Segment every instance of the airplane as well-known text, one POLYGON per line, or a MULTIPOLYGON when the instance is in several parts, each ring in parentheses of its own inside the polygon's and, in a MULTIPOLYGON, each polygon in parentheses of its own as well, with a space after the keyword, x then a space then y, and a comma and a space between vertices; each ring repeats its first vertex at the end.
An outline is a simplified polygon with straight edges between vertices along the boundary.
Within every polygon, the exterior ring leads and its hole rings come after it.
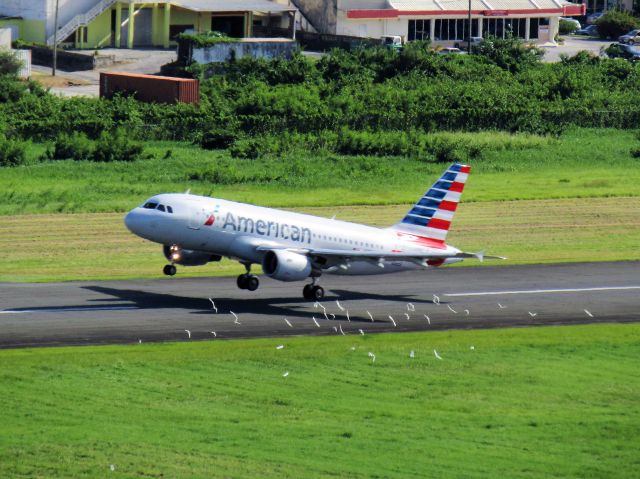
POLYGON ((196 266, 218 261, 224 256, 240 262, 247 271, 237 277, 237 287, 254 292, 259 286, 259 278, 250 272, 253 264, 260 264, 265 275, 276 280, 289 282, 310 279, 303 289, 303 298, 316 301, 324 298, 325 290, 317 284, 321 274, 366 275, 432 268, 461 261, 467 258, 488 259, 506 259, 499 256, 485 256, 483 252, 467 253, 445 243, 446 236, 471 169, 468 165, 453 163, 398 223, 387 228, 381 228, 220 199, 190 194, 166 193, 153 196, 125 216, 125 225, 133 233, 143 238, 163 245, 163 252, 169 263, 162 269, 166 276, 176 275, 176 265, 196 266))

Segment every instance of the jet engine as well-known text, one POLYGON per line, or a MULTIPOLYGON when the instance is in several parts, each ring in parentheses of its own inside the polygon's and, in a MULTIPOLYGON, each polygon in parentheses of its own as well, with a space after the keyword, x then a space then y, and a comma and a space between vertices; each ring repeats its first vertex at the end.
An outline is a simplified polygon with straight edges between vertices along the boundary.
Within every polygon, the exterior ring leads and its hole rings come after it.
POLYGON ((176 245, 164 245, 163 250, 164 256, 172 263, 187 266, 200 266, 212 261, 220 261, 221 256, 201 251, 183 249, 176 245))
POLYGON ((302 280, 310 276, 312 270, 312 266, 310 258, 304 255, 284 250, 270 250, 264 255, 262 263, 262 268, 265 274, 270 277, 282 281, 295 281, 302 280))

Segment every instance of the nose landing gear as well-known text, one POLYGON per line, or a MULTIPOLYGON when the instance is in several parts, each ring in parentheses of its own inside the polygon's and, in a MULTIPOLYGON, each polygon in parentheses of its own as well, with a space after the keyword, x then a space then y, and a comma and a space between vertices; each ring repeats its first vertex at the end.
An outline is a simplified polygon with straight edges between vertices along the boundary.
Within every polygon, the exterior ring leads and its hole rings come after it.
POLYGON ((173 276, 176 274, 177 270, 175 266, 176 265, 170 264, 166 265, 165 265, 163 269, 163 273, 168 276, 173 276))

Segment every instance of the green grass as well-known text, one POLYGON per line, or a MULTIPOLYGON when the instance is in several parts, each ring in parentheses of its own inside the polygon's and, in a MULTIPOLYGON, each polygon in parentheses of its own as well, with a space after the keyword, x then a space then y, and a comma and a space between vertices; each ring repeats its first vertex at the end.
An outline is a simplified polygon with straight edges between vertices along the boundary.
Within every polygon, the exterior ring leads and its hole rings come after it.
MULTIPOLYGON (((461 203, 447 240, 452 244, 467 251, 485 250, 489 254, 505 255, 510 259, 500 264, 596 261, 640 260, 640 215, 640 197, 469 203, 461 203)), ((9 252, 4 258, 0 281, 43 281, 154 278, 162 277, 161 268, 166 262, 159 245, 140 239, 126 230, 120 213, 98 214, 65 214, 0 216, 0 249, 9 252)), ((408 205, 363 206, 304 208, 298 210, 312 214, 381 226, 392 225, 407 212, 408 205)), ((179 267, 179 276, 235 275, 245 270, 236 262, 225 260, 200 267, 179 267)), ((479 265, 478 261, 468 260, 463 265, 479 265)))
MULTIPOLYGON (((66 161, 37 163, 30 166, 0 169, 0 215, 31 213, 127 211, 154 193, 187 191, 270 206, 311 206, 400 204, 414 202, 444 169, 445 164, 428 163, 419 159, 387 157, 350 157, 313 153, 292 153, 280 158, 256 160, 232 159, 225 151, 205 151, 188 143, 149 143, 148 150, 156 158, 132 163, 103 164, 66 161), (170 158, 163 159, 168 150, 172 150, 170 158)), ((459 139, 460 144, 475 145, 483 151, 483 158, 472 161, 474 169, 464 196, 464 202, 528 199, 640 196, 638 160, 631 157, 630 149, 639 146, 634 132, 608 129, 573 129, 557 140, 526 135, 509 136, 502 133, 464 133, 439 135, 459 139)), ((33 145, 30 152, 33 159, 44 151, 44 145, 33 145)))
POLYGON ((0 477, 306 477, 397 478, 432 477, 587 478, 636 477, 640 466, 640 406, 637 399, 640 392, 640 325, 632 324, 332 337, 258 340, 0 351, 0 477), (377 356, 374 364, 368 356, 369 350, 377 356), (444 358, 440 361, 434 357, 434 348, 444 358))

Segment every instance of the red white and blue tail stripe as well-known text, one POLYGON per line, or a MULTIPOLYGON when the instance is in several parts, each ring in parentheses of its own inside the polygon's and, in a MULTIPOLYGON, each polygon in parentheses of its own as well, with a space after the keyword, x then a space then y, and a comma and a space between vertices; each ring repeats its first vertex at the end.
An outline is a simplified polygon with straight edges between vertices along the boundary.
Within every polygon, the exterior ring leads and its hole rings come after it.
POLYGON ((454 214, 457 208, 465 184, 471 169, 471 166, 455 163, 449 167, 439 179, 417 202, 400 223, 394 225, 394 229, 437 242, 444 243, 454 214))

